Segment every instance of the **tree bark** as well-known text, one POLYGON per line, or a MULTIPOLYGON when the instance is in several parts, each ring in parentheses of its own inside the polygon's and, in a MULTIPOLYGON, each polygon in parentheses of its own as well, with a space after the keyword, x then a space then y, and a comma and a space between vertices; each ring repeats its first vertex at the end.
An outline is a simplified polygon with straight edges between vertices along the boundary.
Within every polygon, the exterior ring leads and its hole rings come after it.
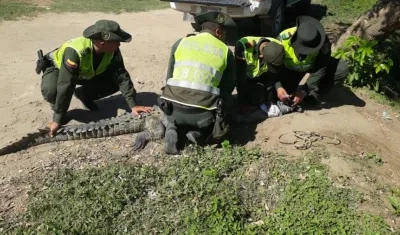
POLYGON ((333 51, 341 47, 346 40, 349 36, 356 35, 363 39, 374 40, 382 40, 386 38, 397 29, 400 29, 400 0, 379 0, 371 9, 367 11, 362 15, 335 41, 332 46, 333 51))

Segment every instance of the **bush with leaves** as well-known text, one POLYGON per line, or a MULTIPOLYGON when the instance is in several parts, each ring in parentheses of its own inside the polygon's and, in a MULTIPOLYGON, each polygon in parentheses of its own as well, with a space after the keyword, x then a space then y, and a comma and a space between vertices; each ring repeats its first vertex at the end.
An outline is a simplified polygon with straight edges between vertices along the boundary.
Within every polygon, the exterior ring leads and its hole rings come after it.
POLYGON ((384 54, 374 49, 378 42, 375 40, 370 41, 356 36, 351 36, 346 41, 343 48, 339 49, 333 53, 333 57, 343 60, 347 62, 349 66, 350 72, 346 82, 349 85, 353 87, 362 87, 366 86, 378 92, 381 90, 381 85, 386 75, 389 74, 390 70, 393 65, 393 61, 384 54))

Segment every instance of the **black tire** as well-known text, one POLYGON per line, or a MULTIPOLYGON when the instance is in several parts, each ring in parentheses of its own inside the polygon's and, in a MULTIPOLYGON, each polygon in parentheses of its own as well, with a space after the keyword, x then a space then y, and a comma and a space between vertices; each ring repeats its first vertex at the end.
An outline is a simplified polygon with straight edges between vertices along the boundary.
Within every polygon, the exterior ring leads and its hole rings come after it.
POLYGON ((309 12, 309 11, 311 7, 311 4, 312 0, 303 0, 299 2, 298 2, 295 7, 296 7, 297 13, 299 15, 306 15, 311 12, 309 12))
POLYGON ((261 36, 271 37, 275 37, 282 31, 284 23, 285 18, 284 13, 285 15, 285 4, 283 0, 274 0, 272 4, 271 8, 268 14, 269 18, 270 16, 270 20, 268 19, 260 18, 260 32, 261 36))

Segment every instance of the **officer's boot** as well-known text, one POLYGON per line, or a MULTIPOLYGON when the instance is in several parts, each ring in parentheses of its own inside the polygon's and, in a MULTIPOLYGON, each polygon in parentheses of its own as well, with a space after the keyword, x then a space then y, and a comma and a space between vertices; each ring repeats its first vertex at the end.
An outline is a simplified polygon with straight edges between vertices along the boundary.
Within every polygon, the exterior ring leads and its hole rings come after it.
POLYGON ((178 137, 177 130, 176 126, 172 123, 168 123, 167 126, 165 134, 165 153, 168 154, 175 155, 179 153, 177 149, 178 137))
POLYGON ((95 102, 86 95, 88 94, 85 94, 85 90, 84 90, 83 86, 80 87, 75 89, 74 94, 75 97, 80 100, 85 107, 86 108, 90 110, 90 111, 94 111, 98 110, 98 106, 94 103, 95 102))
POLYGON ((203 144, 204 140, 204 138, 203 134, 199 131, 189 131, 186 135, 186 136, 190 142, 196 145, 198 145, 203 144))

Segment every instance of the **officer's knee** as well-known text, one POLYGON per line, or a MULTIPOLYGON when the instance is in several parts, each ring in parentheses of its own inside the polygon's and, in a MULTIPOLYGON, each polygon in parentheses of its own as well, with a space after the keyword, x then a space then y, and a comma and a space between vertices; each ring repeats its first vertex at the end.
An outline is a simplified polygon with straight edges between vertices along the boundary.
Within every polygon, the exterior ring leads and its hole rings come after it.
POLYGON ((339 61, 335 75, 335 80, 342 82, 346 79, 349 73, 349 68, 348 63, 342 60, 339 60, 339 61))
POLYGON ((54 104, 56 99, 57 92, 57 88, 46 83, 42 80, 41 91, 43 98, 48 102, 54 104))
POLYGON ((57 90, 58 70, 57 70, 53 68, 47 68, 42 77, 41 84, 41 92, 43 97, 46 101, 51 103, 54 104, 56 99, 57 91, 57 90))

